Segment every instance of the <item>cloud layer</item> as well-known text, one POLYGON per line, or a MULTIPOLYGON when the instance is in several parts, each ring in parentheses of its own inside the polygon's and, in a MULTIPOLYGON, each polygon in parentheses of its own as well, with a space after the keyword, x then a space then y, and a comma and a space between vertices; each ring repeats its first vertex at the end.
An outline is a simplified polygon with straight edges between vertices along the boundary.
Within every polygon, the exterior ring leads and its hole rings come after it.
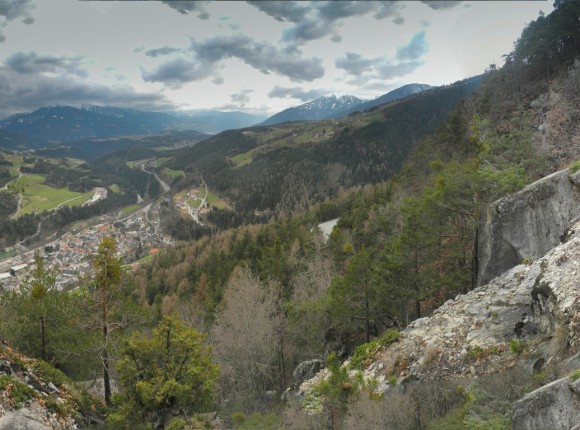
POLYGON ((410 42, 406 45, 398 48, 395 57, 391 58, 384 56, 373 58, 366 58, 357 53, 348 52, 342 57, 338 58, 335 62, 336 67, 343 70, 354 78, 353 83, 364 84, 373 79, 387 80, 404 76, 414 71, 424 63, 419 58, 428 51, 428 47, 425 32, 423 31, 414 35, 410 42))
POLYGON ((313 89, 307 91, 300 87, 286 87, 276 86, 267 94, 271 98, 291 98, 298 99, 304 102, 310 101, 320 97, 330 92, 330 91, 322 89, 313 89))
POLYGON ((13 113, 31 111, 41 106, 47 106, 59 104, 64 105, 78 106, 84 104, 96 104, 134 107, 138 109, 154 110, 174 107, 160 94, 141 94, 136 92, 128 85, 107 86, 88 82, 85 78, 88 73, 83 67, 87 60, 82 57, 61 57, 45 55, 40 55, 34 52, 23 53, 19 52, 8 57, 0 67, 0 117, 5 117, 13 113))
MULTIPOLYGON (((200 80, 217 74, 223 62, 231 58, 236 58, 265 74, 273 73, 297 82, 312 81, 322 77, 325 71, 322 65, 322 59, 318 57, 305 58, 301 50, 295 47, 278 47, 270 43, 257 41, 245 35, 219 36, 199 41, 192 39, 189 49, 183 51, 188 55, 169 61, 150 71, 143 70, 142 75, 143 79, 148 82, 160 82, 171 87, 178 87, 188 82, 200 80)), ((150 56, 157 56, 161 53, 170 53, 173 48, 164 47, 145 52, 150 56)))
POLYGON ((0 0, 0 42, 4 42, 6 38, 2 32, 2 29, 7 26, 10 21, 22 19, 22 22, 28 25, 32 24, 34 21, 31 12, 34 7, 34 4, 32 0, 0 0))

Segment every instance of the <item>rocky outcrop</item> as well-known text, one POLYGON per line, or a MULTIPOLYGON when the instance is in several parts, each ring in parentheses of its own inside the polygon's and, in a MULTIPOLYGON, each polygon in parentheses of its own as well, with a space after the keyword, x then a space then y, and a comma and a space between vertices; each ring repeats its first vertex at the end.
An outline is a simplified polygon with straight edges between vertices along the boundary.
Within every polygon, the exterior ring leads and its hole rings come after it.
POLYGON ((568 169, 564 169, 529 185, 519 192, 505 197, 491 204, 483 215, 480 224, 478 251, 478 285, 483 285, 508 270, 524 261, 540 257, 559 243, 572 223, 580 217, 580 172, 573 173, 568 169))
POLYGON ((513 410, 512 425, 512 430, 573 430, 580 429, 580 379, 573 382, 569 376, 553 382, 538 389, 528 394, 522 399, 515 403, 513 410))
MULTIPOLYGON (((363 374, 364 379, 376 382, 380 392, 387 391, 389 378, 394 376, 399 381, 421 381, 465 378, 498 373, 518 365, 530 377, 535 372, 542 371, 544 364, 555 365, 568 359, 573 367, 577 361, 580 344, 580 297, 578 283, 580 276, 580 222, 574 226, 568 239, 534 262, 514 267, 485 285, 446 302, 430 316, 413 321, 401 334, 400 340, 375 354, 363 374), (519 346, 525 351, 521 355, 518 350, 519 346)), ((310 392, 313 386, 328 375, 326 369, 317 374, 315 378, 305 381, 297 392, 304 394, 310 392)))
POLYGON ((53 430, 83 428, 91 424, 103 424, 101 420, 94 416, 102 406, 96 399, 91 400, 90 396, 78 387, 64 375, 46 363, 25 357, 6 345, 0 345, 0 430, 8 429, 13 430, 53 430))
POLYGON ((319 372, 324 366, 323 360, 317 359, 310 360, 304 361, 298 364, 293 373, 294 383, 299 384, 306 380, 311 378, 319 372))

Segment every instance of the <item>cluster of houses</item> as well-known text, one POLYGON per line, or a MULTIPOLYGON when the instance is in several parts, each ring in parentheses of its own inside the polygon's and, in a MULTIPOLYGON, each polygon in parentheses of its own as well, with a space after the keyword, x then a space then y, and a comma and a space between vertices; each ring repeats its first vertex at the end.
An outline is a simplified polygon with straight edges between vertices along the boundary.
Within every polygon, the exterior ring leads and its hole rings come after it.
POLYGON ((174 203, 178 209, 191 215, 194 220, 198 221, 201 219, 206 219, 210 209, 207 206, 206 202, 203 197, 200 196, 200 191, 196 188, 191 188, 185 195, 174 195, 174 203), (187 200, 197 200, 197 199, 201 201, 199 208, 195 208, 189 205, 187 200))
MULTIPOLYGON (((174 242, 171 237, 156 231, 148 222, 144 212, 140 212, 121 221, 109 220, 97 225, 79 230, 74 229, 55 240, 38 249, 41 256, 45 258, 47 267, 57 269, 59 273, 56 279, 57 287, 61 289, 69 285, 75 285, 78 281, 80 276, 90 273, 91 267, 91 256, 95 254, 101 241, 105 237, 115 237, 118 248, 118 255, 122 257, 125 264, 131 263, 150 250, 164 247, 174 242)), ((34 264, 34 254, 36 250, 31 250, 0 263, 0 291, 16 290, 22 278, 27 275, 34 264)))

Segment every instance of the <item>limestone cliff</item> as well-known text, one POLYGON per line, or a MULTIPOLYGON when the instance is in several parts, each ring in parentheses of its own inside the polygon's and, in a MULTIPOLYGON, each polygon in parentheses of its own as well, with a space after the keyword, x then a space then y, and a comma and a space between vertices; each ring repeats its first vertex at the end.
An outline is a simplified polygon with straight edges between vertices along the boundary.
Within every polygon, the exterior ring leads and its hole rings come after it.
MULTIPOLYGON (((528 381, 547 368, 558 369, 551 375, 562 376, 580 367, 580 222, 576 222, 569 231, 565 241, 547 252, 543 257, 513 267, 487 284, 447 302, 428 317, 414 321, 402 332, 399 340, 388 347, 373 353, 366 362, 361 374, 364 380, 377 382, 376 391, 388 395, 410 384, 440 383, 446 380, 471 380, 517 369, 528 381)), ((518 428, 564 430, 568 422, 580 422, 580 409, 568 408, 564 415, 547 407, 541 417, 552 416, 549 427, 542 427, 545 423, 524 412, 528 406, 519 407, 513 422, 531 423, 518 428)), ((325 369, 314 378, 303 383, 300 392, 307 393, 329 372, 325 369)), ((568 172, 560 172, 548 181, 568 181, 568 172)), ((560 409, 559 397, 554 394, 551 408, 560 409)), ((578 398, 576 392, 561 394, 571 396, 577 404, 578 398)), ((357 378, 355 370, 350 370, 353 380, 357 378)), ((511 199, 511 207, 517 209, 518 205, 511 199)), ((529 208, 530 200, 525 200, 523 206, 529 208)))
POLYGON ((580 173, 573 173, 567 168, 529 185, 519 192, 501 199, 491 204, 483 215, 481 222, 478 250, 478 285, 482 285, 523 261, 540 257, 559 243, 572 222, 580 217, 580 173))

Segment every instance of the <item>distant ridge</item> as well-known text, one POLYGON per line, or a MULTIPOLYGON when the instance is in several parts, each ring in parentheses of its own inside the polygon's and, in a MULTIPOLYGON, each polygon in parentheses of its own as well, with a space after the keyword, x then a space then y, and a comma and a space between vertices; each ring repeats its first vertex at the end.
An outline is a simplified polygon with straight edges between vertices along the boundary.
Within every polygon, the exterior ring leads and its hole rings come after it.
POLYGON ((324 96, 310 102, 291 108, 286 109, 274 115, 258 125, 272 125, 291 121, 312 120, 317 120, 342 117, 357 111, 363 111, 378 105, 386 104, 399 99, 433 88, 431 85, 414 83, 400 87, 373 100, 366 101, 350 95, 338 97, 335 95, 324 96))
POLYGON ((373 100, 362 103, 340 114, 340 116, 344 116, 356 111, 363 111, 371 108, 377 106, 389 103, 408 96, 419 93, 426 90, 434 88, 430 85, 413 83, 412 84, 408 84, 391 91, 373 100))
POLYGON ((363 103, 363 100, 350 95, 344 95, 339 97, 335 95, 331 95, 321 97, 309 102, 296 107, 286 109, 274 115, 258 125, 272 125, 291 121, 312 120, 317 120, 340 116, 351 109, 363 103))
POLYGON ((66 106, 57 106, 55 107, 43 107, 31 113, 17 114, 0 121, 0 129, 10 133, 26 136, 30 138, 63 143, 89 138, 107 138, 117 136, 156 133, 168 130, 193 130, 190 118, 181 118, 166 113, 141 111, 134 109, 130 109, 105 106, 85 106, 81 108, 66 106))

